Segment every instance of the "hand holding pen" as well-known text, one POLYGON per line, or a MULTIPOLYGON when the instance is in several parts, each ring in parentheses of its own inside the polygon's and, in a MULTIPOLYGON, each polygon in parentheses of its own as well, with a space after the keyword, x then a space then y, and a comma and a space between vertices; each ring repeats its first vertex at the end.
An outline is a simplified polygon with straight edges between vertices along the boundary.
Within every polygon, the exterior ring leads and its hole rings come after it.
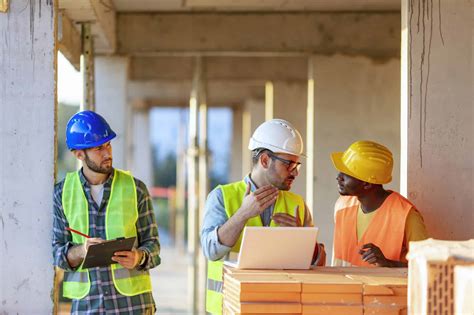
POLYGON ((82 236, 86 238, 86 239, 83 245, 83 250, 82 254, 84 259, 86 253, 89 246, 92 245, 98 244, 104 242, 104 240, 100 238, 93 238, 88 235, 81 232, 77 230, 73 229, 69 227, 66 227, 66 230, 82 236))

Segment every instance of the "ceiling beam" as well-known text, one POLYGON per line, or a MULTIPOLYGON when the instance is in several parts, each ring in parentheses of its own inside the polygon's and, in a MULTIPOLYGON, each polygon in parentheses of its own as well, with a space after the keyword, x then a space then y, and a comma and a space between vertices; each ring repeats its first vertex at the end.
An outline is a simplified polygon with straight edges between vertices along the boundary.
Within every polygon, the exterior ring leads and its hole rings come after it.
POLYGON ((291 13, 187 13, 119 14, 117 23, 118 53, 131 55, 186 54, 190 53, 211 55, 228 54, 286 54, 290 53, 303 54, 337 54, 362 55, 386 58, 400 55, 400 14, 396 12, 391 13, 336 13, 296 12, 291 13))
MULTIPOLYGON (((259 80, 265 81, 272 80, 289 80, 287 81, 307 80, 307 57, 204 57, 203 62, 207 71, 205 76, 207 80, 259 80)), ((191 79, 193 72, 193 64, 195 59, 192 57, 172 57, 135 57, 131 58, 130 69, 130 78, 133 80, 150 80, 163 79, 168 80, 191 79)))
MULTIPOLYGON (((156 80, 154 81, 128 81, 127 86, 128 102, 131 104, 140 104, 141 108, 145 104, 150 107, 156 106, 163 107, 185 107, 189 106, 189 102, 192 80, 156 80)), ((212 107, 221 106, 240 106, 248 99, 264 99, 264 82, 222 81, 207 81, 207 105, 212 107)))
POLYGON ((60 26, 58 32, 58 48, 65 57, 74 67, 78 71, 80 71, 80 60, 82 47, 81 44, 81 35, 75 27, 70 19, 66 15, 61 12, 60 17, 60 26))
POLYGON ((59 7, 70 20, 73 21, 79 32, 80 28, 79 24, 85 22, 92 22, 92 33, 94 37, 94 41, 95 51, 99 53, 115 53, 117 44, 116 29, 116 14, 112 0, 61 0, 59 3, 59 7))

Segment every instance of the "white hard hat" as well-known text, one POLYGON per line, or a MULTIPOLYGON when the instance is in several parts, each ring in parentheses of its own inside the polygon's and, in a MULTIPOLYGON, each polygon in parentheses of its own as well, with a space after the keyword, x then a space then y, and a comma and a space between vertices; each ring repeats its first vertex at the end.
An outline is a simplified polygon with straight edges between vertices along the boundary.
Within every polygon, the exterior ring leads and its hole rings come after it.
POLYGON ((261 124, 255 131, 250 139, 248 148, 253 151, 253 150, 261 148, 267 149, 275 153, 285 153, 303 157, 303 141, 301 135, 296 128, 293 127, 288 121, 281 119, 272 119, 261 124))

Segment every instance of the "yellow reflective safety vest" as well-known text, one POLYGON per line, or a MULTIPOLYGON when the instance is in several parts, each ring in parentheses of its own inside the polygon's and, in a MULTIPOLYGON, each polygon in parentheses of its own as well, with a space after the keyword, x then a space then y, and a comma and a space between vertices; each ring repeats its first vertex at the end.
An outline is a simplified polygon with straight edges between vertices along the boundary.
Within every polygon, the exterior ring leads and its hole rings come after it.
MULTIPOLYGON (((106 240, 122 237, 130 237, 137 236, 136 225, 138 214, 136 188, 134 178, 127 172, 115 168, 108 204, 106 210, 106 240)), ((88 235, 89 231, 89 211, 88 202, 81 184, 78 171, 66 174, 62 195, 62 203, 65 215, 70 227, 88 235)), ((151 280, 148 271, 129 270, 118 264, 111 264, 112 278, 116 289, 121 295, 131 296, 151 291, 151 280)), ((64 272, 63 295, 68 298, 75 299, 81 299, 88 295, 90 288, 90 278, 88 269, 80 268, 73 272, 68 271, 64 272)), ((86 239, 82 236, 72 232, 73 244, 83 244, 86 239)))
MULTIPOLYGON (((216 261, 208 261, 208 273, 206 297, 206 311, 212 314, 222 314, 223 294, 222 295, 223 283, 223 259, 216 261)), ((219 186, 222 191, 225 209, 228 219, 237 212, 241 205, 248 185, 243 181, 233 183, 219 186)), ((301 196, 288 191, 280 191, 275 204, 273 213, 286 213, 294 216, 294 210, 297 205, 299 206, 298 214, 302 223, 304 219, 305 206, 303 198, 301 196)), ((260 216, 256 216, 249 219, 245 226, 264 226, 260 216)), ((240 249, 243 233, 241 233, 238 240, 230 251, 238 253, 240 249)), ((277 225, 272 219, 269 227, 276 227, 277 225)))

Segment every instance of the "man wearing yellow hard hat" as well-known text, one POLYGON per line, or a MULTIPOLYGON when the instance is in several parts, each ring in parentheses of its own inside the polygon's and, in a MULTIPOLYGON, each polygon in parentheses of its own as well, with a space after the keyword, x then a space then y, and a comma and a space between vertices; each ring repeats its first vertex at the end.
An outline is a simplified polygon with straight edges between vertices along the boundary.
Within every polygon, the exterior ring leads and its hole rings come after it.
POLYGON ((363 266, 402 267, 407 266, 406 256, 409 242, 422 240, 428 238, 427 232, 421 215, 413 204, 398 193, 384 189, 383 184, 389 183, 392 179, 393 158, 391 152, 384 146, 371 141, 356 141, 346 151, 333 153, 331 157, 335 167, 339 172, 337 177, 338 189, 340 196, 335 205, 335 223, 333 265, 338 266, 363 266))

